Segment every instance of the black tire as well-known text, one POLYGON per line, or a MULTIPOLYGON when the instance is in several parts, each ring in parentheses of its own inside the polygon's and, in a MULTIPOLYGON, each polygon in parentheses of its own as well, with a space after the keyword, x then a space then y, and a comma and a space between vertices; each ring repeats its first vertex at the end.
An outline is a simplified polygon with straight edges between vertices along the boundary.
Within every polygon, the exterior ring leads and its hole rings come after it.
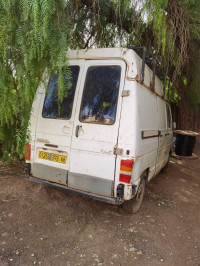
POLYGON ((124 202, 123 205, 124 210, 126 210, 128 212, 133 214, 138 212, 140 208, 144 195, 145 189, 146 177, 146 173, 143 173, 141 177, 140 183, 136 194, 133 199, 124 202))

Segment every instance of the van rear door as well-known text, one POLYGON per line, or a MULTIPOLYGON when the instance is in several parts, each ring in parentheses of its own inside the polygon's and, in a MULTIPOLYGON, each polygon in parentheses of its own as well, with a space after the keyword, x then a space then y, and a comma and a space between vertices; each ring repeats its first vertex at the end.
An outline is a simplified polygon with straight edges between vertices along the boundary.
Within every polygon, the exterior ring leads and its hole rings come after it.
POLYGON ((85 64, 76 108, 72 138, 70 157, 70 168, 68 176, 68 186, 74 188, 104 196, 111 197, 113 196, 113 191, 115 171, 115 166, 116 156, 114 153, 114 149, 117 144, 122 100, 121 96, 124 84, 125 70, 125 63, 120 60, 88 60, 85 64))
MULTIPOLYGON (((67 176, 70 165, 69 164, 71 140, 74 120, 75 112, 75 107, 78 95, 78 88, 80 85, 80 75, 84 65, 84 60, 74 60, 70 62, 71 77, 70 80, 72 85, 68 92, 64 97, 62 104, 60 104, 60 108, 58 108, 58 99, 57 82, 58 76, 56 73, 49 81, 47 92, 46 93, 44 88, 43 90, 36 131, 35 143, 34 160, 31 171, 33 176, 44 179, 46 180, 63 184, 67 184, 67 176)), ((65 73, 65 77, 66 85, 69 78, 69 73, 65 73)))

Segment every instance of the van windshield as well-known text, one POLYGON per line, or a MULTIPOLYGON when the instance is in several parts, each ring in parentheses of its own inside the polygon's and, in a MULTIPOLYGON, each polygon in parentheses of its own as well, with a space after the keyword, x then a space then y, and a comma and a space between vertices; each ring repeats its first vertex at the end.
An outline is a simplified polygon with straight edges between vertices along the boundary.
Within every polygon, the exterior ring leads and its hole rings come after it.
POLYGON ((71 72, 71 77, 69 78, 66 73, 70 71, 69 70, 64 73, 64 78, 66 82, 66 90, 67 88, 67 82, 71 82, 71 87, 68 92, 64 97, 62 102, 58 105, 58 89, 57 84, 58 74, 55 74, 50 80, 47 91, 44 103, 42 115, 45 118, 51 118, 70 119, 71 117, 72 110, 74 98, 75 91, 79 73, 79 66, 70 66, 69 68, 71 72))
POLYGON ((82 99, 80 114, 79 118, 81 122, 90 123, 102 124, 106 124, 110 125, 114 124, 117 106, 117 102, 119 90, 120 78, 121 74, 121 70, 120 66, 93 66, 88 68, 82 99))

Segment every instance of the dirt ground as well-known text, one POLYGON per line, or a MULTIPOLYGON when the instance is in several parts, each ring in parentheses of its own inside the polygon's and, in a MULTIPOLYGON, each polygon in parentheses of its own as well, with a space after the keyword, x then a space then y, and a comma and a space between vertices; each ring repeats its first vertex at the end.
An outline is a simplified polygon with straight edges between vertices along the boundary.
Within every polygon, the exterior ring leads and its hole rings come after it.
MULTIPOLYGON (((0 265, 102 265, 200 265, 200 160, 183 160, 171 159, 170 168, 167 174, 161 173, 148 184, 140 212, 135 215, 127 214, 122 208, 68 193, 34 183, 24 177, 23 166, 7 167, 0 162, 0 265)), ((200 143, 196 143, 195 153, 200 155, 200 143)))

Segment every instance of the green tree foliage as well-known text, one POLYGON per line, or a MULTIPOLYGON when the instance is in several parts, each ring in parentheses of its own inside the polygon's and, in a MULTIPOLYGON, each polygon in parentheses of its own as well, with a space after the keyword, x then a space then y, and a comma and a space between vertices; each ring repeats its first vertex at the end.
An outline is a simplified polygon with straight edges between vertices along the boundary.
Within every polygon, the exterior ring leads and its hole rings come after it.
POLYGON ((172 82, 174 91, 171 94, 176 96, 178 92, 179 96, 178 99, 181 99, 178 104, 179 108, 181 109, 180 126, 184 129, 194 129, 192 115, 198 117, 198 112, 200 105, 200 75, 198 74, 199 70, 200 54, 200 0, 168 0, 158 1, 154 0, 150 2, 150 10, 151 18, 149 22, 150 28, 153 24, 153 37, 151 43, 158 55, 161 48, 160 56, 160 60, 172 82), (157 19, 159 13, 162 13, 163 18, 157 25, 157 19), (160 2, 160 10, 156 3, 160 2))
MULTIPOLYGON (((4 157, 7 160, 18 154, 22 159, 23 155, 23 149, 26 138, 26 131, 28 124, 31 106, 37 88, 41 79, 45 68, 50 73, 58 69, 62 72, 63 65, 66 65, 66 50, 68 46, 68 42, 71 32, 71 25, 68 21, 68 16, 66 12, 67 4, 65 0, 1 0, 0 5, 0 142, 2 146, 4 157)), ((61 89, 63 81, 60 77, 59 81, 61 89)), ((61 99, 63 93, 59 90, 61 99)))
MULTIPOLYGON (((74 26, 79 20, 79 14, 84 11, 88 15, 84 18, 90 19, 90 28, 85 27, 88 31, 87 36, 89 36, 86 43, 84 38, 82 43, 78 43, 80 47, 84 47, 83 43, 88 47, 93 46, 105 46, 120 45, 124 46, 135 45, 143 45, 147 46, 147 50, 150 51, 161 65, 162 70, 167 74, 173 85, 170 99, 178 104, 181 109, 181 127, 185 129, 191 129, 193 126, 190 117, 199 107, 199 101, 200 89, 199 82, 200 76, 198 73, 199 69, 200 51, 200 0, 158 0, 110 1, 78 0, 79 7, 76 11, 75 21, 74 26), (183 82, 183 76, 188 82, 183 82), (95 19, 99 23, 94 23, 95 19)), ((78 27, 75 26, 74 33, 78 32, 78 27)), ((76 35, 74 35, 75 44, 77 42, 76 35)))
POLYGON ((103 0, 98 1, 90 0, 78 0, 72 3, 73 14, 72 18, 74 26, 73 33, 73 37, 70 46, 74 48, 118 46, 141 45, 145 45, 148 49, 157 59, 161 64, 163 69, 168 75, 176 90, 182 89, 183 85, 187 91, 189 87, 192 92, 200 93, 199 85, 198 65, 200 46, 200 0, 136 0, 132 1, 128 0, 115 1, 103 0), (188 80, 187 84, 182 84, 182 76, 188 80))
MULTIPOLYGON (((23 157, 23 149, 26 139, 28 122, 32 103, 38 85, 42 80, 45 68, 49 77, 55 70, 59 72, 58 85, 58 100, 62 100, 63 95, 68 92, 64 90, 65 81, 62 74, 64 68, 67 64, 66 59, 66 52, 68 48, 79 49, 93 47, 105 47, 137 45, 145 45, 156 57, 172 82, 175 91, 169 97, 177 96, 176 101, 187 96, 190 106, 195 108, 199 105, 200 83, 198 71, 200 59, 200 0, 99 0, 0 0, 0 140, 5 160, 14 156, 23 157), (187 82, 182 82, 184 77, 187 82)), ((68 90, 70 84, 66 85, 68 90)))

